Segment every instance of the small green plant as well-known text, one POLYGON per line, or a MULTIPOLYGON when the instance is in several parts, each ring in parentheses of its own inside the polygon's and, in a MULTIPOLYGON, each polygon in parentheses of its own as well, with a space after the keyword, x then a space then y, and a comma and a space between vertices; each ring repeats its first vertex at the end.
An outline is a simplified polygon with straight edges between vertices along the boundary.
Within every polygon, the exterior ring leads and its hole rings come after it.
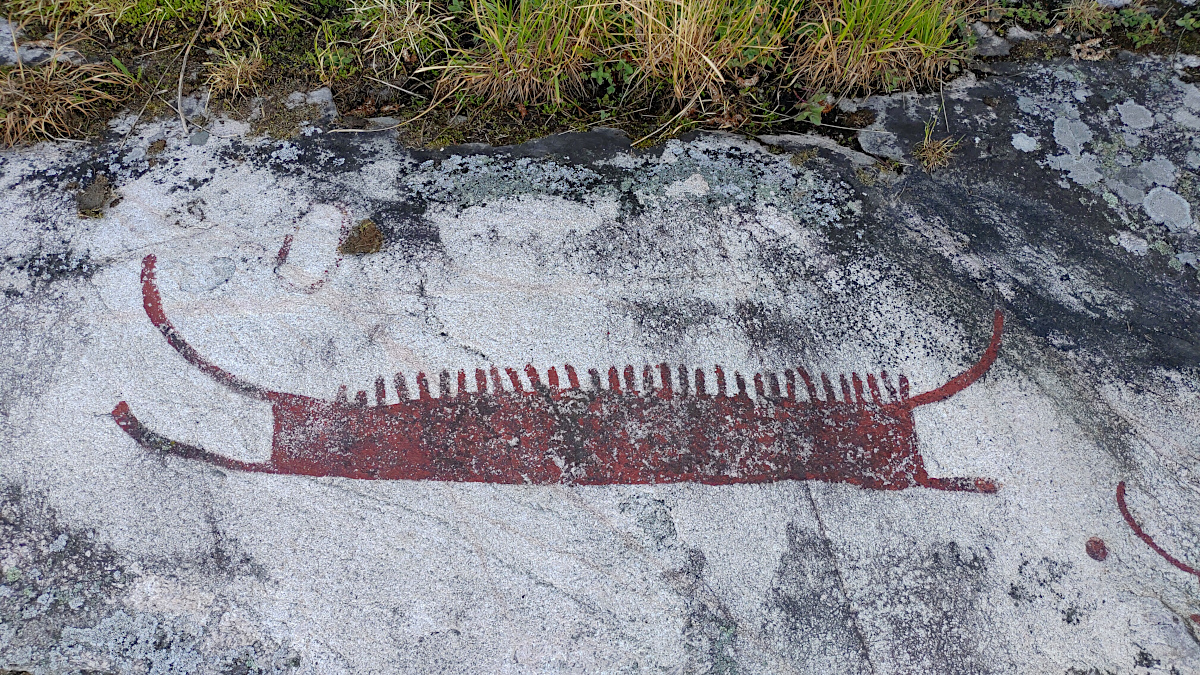
POLYGON ((307 57, 316 68, 320 80, 327 85, 341 79, 347 78, 359 72, 361 63, 361 55, 355 43, 350 37, 351 25, 347 20, 326 20, 319 25, 314 40, 313 50, 307 57))
POLYGON ((631 83, 637 72, 634 66, 623 58, 610 62, 599 62, 588 75, 602 92, 603 96, 610 97, 617 93, 617 91, 631 83))
POLYGON ((797 120, 807 122, 816 126, 820 126, 822 121, 822 114, 825 112, 827 100, 830 98, 828 94, 822 93, 812 95, 806 102, 799 105, 800 109, 796 116, 797 120))
POLYGON ((1200 16, 1195 12, 1189 12, 1175 22, 1177 26, 1187 31, 1195 31, 1200 28, 1200 16))
POLYGON ((1028 3, 1020 3, 1015 6, 1006 8, 1005 11, 1005 16, 1016 21, 1017 23, 1030 26, 1048 26, 1053 23, 1054 19, 1041 2, 1035 2, 1028 3))
POLYGON ((1117 21, 1126 29, 1126 35, 1133 43, 1136 48, 1142 48, 1155 42, 1162 34, 1165 27, 1163 18, 1155 18, 1139 3, 1120 10, 1119 9, 1117 21))

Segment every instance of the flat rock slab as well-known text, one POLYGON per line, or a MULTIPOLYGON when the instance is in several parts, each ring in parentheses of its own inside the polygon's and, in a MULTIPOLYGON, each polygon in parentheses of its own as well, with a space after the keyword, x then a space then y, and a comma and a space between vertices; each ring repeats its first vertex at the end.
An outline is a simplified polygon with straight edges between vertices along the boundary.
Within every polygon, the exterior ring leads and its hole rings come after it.
POLYGON ((96 145, 45 145, 0 156, 3 249, 0 354, 0 669, 45 673, 694 672, 792 673, 1193 672, 1200 670, 1200 351, 1193 118, 1200 98, 1170 62, 1129 60, 1109 63, 1000 64, 932 96, 898 95, 853 103, 877 113, 855 149, 808 137, 695 136, 642 152, 616 132, 568 134, 513 148, 400 149, 390 135, 314 133, 285 143, 218 132, 196 145, 171 121, 114 125, 113 138, 96 145), (912 155, 931 116, 961 143, 950 168, 925 174, 912 155))

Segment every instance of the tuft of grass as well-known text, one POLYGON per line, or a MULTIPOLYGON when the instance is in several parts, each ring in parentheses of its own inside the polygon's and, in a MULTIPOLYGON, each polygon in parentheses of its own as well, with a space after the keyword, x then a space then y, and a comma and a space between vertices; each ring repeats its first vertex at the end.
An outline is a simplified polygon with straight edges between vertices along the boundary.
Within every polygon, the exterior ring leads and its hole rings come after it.
POLYGON ((798 31, 798 42, 792 64, 794 74, 791 85, 802 84, 813 90, 834 92, 838 95, 879 91, 890 92, 914 86, 927 86, 958 70, 968 44, 957 37, 970 12, 962 0, 812 0, 805 19, 798 31))
POLYGON ((259 44, 255 42, 248 53, 232 53, 222 42, 219 52, 214 50, 215 60, 204 63, 207 73, 204 82, 213 98, 226 97, 235 100, 246 95, 246 90, 257 90, 258 85, 265 73, 266 67, 259 44))
POLYGON ((40 66, 18 65, 0 72, 0 144, 9 146, 41 140, 61 139, 76 133, 107 104, 122 100, 129 92, 133 84, 132 78, 111 65, 102 63, 77 65, 56 57, 65 46, 56 44, 54 57, 40 66))
POLYGON ((961 142, 961 139, 946 138, 938 139, 932 139, 933 132, 937 124, 936 112, 924 126, 924 139, 914 147, 913 156, 920 162, 923 169, 928 173, 932 173, 934 169, 941 168, 948 166, 961 142))
POLYGON ((443 54, 450 48, 451 40, 447 33, 451 18, 443 13, 429 0, 351 0, 349 7, 353 25, 364 35, 361 50, 371 69, 394 77, 403 73, 407 74, 428 63, 439 54, 443 54))
POLYGON ((720 101, 724 96, 725 84, 739 80, 757 82, 758 72, 771 69, 782 61, 787 41, 794 31, 803 0, 627 0, 621 3, 622 14, 629 17, 628 50, 638 71, 637 80, 643 85, 649 82, 662 83, 668 86, 675 101, 689 106, 704 96, 720 101))
POLYGON ((278 26, 302 16, 300 8, 288 0, 10 0, 6 4, 12 18, 21 21, 35 20, 48 25, 54 25, 65 22, 73 24, 80 28, 100 28, 113 40, 117 27, 153 28, 169 22, 196 22, 207 8, 214 30, 214 38, 221 39, 233 35, 239 38, 248 38, 254 30, 278 26))
POLYGON ((1101 35, 1106 34, 1111 30, 1114 22, 1115 13, 1111 8, 1101 5, 1095 0, 1071 0, 1056 16, 1067 30, 1074 32, 1084 32, 1101 35))
POLYGON ((216 30, 215 39, 221 39, 233 33, 242 36, 256 26, 265 29, 275 26, 282 26, 287 22, 299 17, 301 13, 297 7, 286 0, 209 0, 209 14, 216 30))
POLYGON ((474 46, 454 50, 437 87, 436 97, 444 99, 456 93, 479 97, 490 103, 552 104, 557 106, 585 93, 589 64, 600 59, 609 35, 604 23, 605 11, 612 5, 602 2, 583 2, 578 0, 470 0, 474 46))

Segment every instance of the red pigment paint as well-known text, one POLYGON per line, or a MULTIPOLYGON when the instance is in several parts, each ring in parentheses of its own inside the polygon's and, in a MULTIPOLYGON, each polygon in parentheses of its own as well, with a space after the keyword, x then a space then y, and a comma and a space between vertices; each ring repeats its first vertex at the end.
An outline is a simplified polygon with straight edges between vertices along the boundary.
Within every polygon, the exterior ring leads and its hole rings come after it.
POLYGON ((734 393, 723 369, 716 367, 716 392, 709 391, 703 371, 659 365, 643 367, 639 390, 635 368, 587 370, 588 388, 571 365, 549 369, 543 378, 531 364, 523 369, 532 387, 527 390, 513 368, 440 373, 433 386, 424 373, 417 374, 417 399, 410 399, 407 379, 399 372, 392 381, 399 403, 387 404, 387 384, 381 376, 374 384, 374 404, 363 390, 351 402, 343 386, 333 401, 268 390, 246 382, 208 362, 186 343, 164 314, 155 281, 155 257, 144 258, 142 276, 144 308, 151 321, 183 358, 227 387, 273 405, 274 431, 271 460, 258 463, 242 462, 161 437, 140 424, 123 400, 112 412, 117 424, 144 447, 237 470, 314 476, 500 483, 593 485, 692 482, 708 484, 761 483, 782 480, 821 480, 889 491, 918 486, 934 489, 994 493, 999 486, 987 478, 931 478, 918 451, 912 409, 948 398, 978 380, 997 358, 1004 316, 996 311, 990 344, 977 364, 938 389, 910 397, 908 380, 901 374, 895 388, 886 373, 840 377, 841 400, 827 375, 821 374, 822 398, 812 377, 802 369, 753 376, 754 398, 742 373, 733 372, 734 393))
POLYGON ((1137 536, 1145 542, 1148 546, 1176 568, 1200 578, 1200 571, 1195 569, 1173 557, 1155 543, 1149 534, 1145 533, 1134 519, 1126 504, 1125 497, 1125 484, 1123 480, 1117 485, 1116 498, 1119 509, 1125 520, 1137 536))
POLYGON ((1103 561, 1107 558, 1108 554, 1107 548, 1105 542, 1101 539, 1097 537, 1093 537, 1088 539, 1085 545, 1085 549, 1089 557, 1097 561, 1103 561))

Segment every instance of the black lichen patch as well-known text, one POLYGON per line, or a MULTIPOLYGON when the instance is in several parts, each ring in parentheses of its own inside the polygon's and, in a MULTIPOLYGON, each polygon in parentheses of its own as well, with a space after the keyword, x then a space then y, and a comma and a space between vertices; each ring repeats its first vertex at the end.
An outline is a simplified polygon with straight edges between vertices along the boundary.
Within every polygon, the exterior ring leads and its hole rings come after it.
POLYGON ((687 298, 676 298, 669 301, 643 300, 641 299, 628 301, 630 317, 640 326, 642 335, 654 346, 668 346, 677 342, 691 327, 705 324, 722 315, 722 308, 710 301, 687 298))
POLYGON ((759 302, 743 301, 736 304, 735 312, 737 323, 744 332, 749 343, 754 351, 767 363, 781 362, 786 363, 800 355, 808 355, 813 352, 811 327, 807 322, 790 317, 781 308, 769 306, 759 302))
MULTIPOLYGON (((62 280, 88 280, 103 267, 101 263, 92 259, 89 252, 78 253, 70 250, 63 251, 38 251, 19 258, 8 256, 4 258, 0 268, 7 268, 27 276, 31 290, 62 280)), ((7 291, 10 295, 16 291, 7 291)))
POLYGON ((843 590, 833 553, 829 544, 817 531, 790 523, 787 528, 787 549, 781 556, 766 602, 766 618, 763 631, 777 652, 793 663, 825 664, 831 671, 852 672, 868 672, 872 670, 866 648, 856 624, 856 616, 843 590))
POLYGON ((623 501, 619 507, 622 513, 629 513, 634 516, 638 525, 649 540, 657 548, 673 546, 677 543, 677 532, 671 512, 664 500, 637 496, 623 501))
POLYGON ((412 250, 441 249, 441 237, 439 228, 424 217, 427 210, 427 201, 419 195, 413 194, 400 201, 391 201, 377 204, 371 218, 377 225, 382 235, 383 245, 387 249, 412 250))
POLYGON ((1091 608, 1084 606, 1077 592, 1073 598, 1067 590, 1069 584, 1063 582, 1073 571, 1073 564, 1044 557, 1039 561, 1023 560, 1018 567, 1018 578, 1010 583, 1007 594, 1016 605, 1042 602, 1052 605, 1065 623, 1078 626, 1091 608))
POLYGON ((1161 661, 1155 657, 1143 648, 1140 648, 1136 654, 1134 660, 1135 667, 1150 668, 1160 665, 1161 661))

